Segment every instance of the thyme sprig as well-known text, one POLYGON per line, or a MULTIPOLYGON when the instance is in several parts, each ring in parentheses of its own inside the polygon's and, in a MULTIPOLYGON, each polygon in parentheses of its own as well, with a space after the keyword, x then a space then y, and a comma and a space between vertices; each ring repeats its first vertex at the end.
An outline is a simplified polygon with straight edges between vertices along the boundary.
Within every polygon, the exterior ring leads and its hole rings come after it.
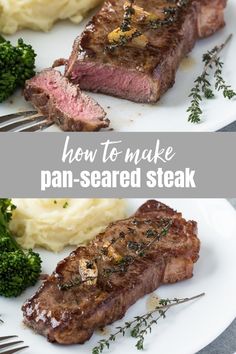
POLYGON ((230 85, 227 85, 225 81, 222 76, 222 71, 224 64, 221 60, 219 56, 220 52, 224 49, 231 39, 233 34, 230 34, 227 38, 224 43, 219 46, 215 46, 214 48, 203 55, 203 59, 204 67, 203 72, 197 78, 194 82, 194 86, 191 90, 189 97, 192 98, 190 107, 186 110, 189 114, 188 121, 194 123, 198 123, 201 121, 201 117, 203 113, 201 106, 201 102, 203 101, 203 98, 210 99, 216 97, 213 90, 222 91, 225 98, 232 99, 236 94, 232 89, 230 85), (209 79, 210 75, 210 71, 215 69, 214 75, 215 81, 215 86, 213 87, 209 79))
POLYGON ((156 306, 154 310, 150 311, 143 315, 134 317, 133 321, 125 322, 124 326, 120 327, 116 327, 117 331, 109 336, 107 339, 103 339, 99 341, 92 351, 92 354, 101 354, 106 348, 109 349, 111 344, 117 339, 120 335, 125 336, 126 332, 130 331, 130 336, 137 339, 136 345, 135 345, 138 350, 144 350, 144 344, 145 336, 152 331, 152 326, 156 324, 161 318, 165 319, 167 311, 171 308, 175 306, 189 302, 199 298, 205 295, 205 292, 200 294, 189 298, 177 299, 178 298, 170 299, 160 299, 158 306, 156 306))

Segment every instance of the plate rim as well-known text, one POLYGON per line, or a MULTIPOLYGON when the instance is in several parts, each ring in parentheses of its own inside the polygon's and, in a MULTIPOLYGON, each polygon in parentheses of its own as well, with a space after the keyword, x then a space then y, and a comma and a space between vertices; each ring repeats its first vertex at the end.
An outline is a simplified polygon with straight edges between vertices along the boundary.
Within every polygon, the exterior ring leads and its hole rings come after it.
MULTIPOLYGON (((236 310, 234 314, 234 308, 232 308, 232 315, 228 315, 226 319, 225 319, 221 325, 217 327, 217 329, 212 332, 212 334, 198 345, 197 344, 193 347, 191 352, 187 351, 188 350, 181 349, 183 354, 194 354, 201 350, 201 349, 205 348, 217 339, 230 325, 236 317, 236 310)), ((234 207, 230 203, 230 202, 225 199, 215 199, 198 198, 194 199, 191 199, 190 200, 194 207, 195 202, 202 204, 203 202, 205 211, 210 204, 217 202, 220 206, 226 210, 227 214, 230 213, 230 219, 236 215, 236 211, 234 207)), ((171 205, 171 201, 173 201, 173 208, 175 208, 175 201, 180 199, 182 203, 189 200, 189 199, 185 198, 160 198, 160 201, 166 202, 166 203, 171 205)), ((148 347, 146 350, 147 353, 153 354, 154 347, 148 347)), ((145 198, 129 198, 128 201, 131 200, 145 201, 145 198)), ((235 311, 236 309, 236 296, 235 298, 235 311)), ((133 208, 133 205, 130 206, 133 208)), ((236 293, 236 287, 235 290, 236 293)), ((27 338, 27 332, 26 335, 27 338)))

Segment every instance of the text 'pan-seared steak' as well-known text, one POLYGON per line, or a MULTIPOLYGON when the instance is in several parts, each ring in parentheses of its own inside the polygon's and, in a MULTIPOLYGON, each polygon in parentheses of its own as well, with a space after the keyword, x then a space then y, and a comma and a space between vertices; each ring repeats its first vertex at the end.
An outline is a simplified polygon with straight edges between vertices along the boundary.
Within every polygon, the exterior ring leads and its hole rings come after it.
POLYGON ((100 11, 90 21, 82 35, 76 39, 71 56, 67 64, 66 73, 74 83, 79 83, 81 89, 90 91, 99 92, 130 100, 137 102, 154 103, 174 84, 177 70, 181 61, 193 48, 198 38, 209 36, 224 25, 224 10, 227 0, 135 0, 134 4, 151 15, 159 16, 165 8, 177 6, 186 2, 179 10, 174 21, 157 29, 141 27, 147 41, 147 45, 143 47, 128 44, 112 50, 107 50, 108 40, 108 34, 121 26, 124 14, 124 7, 128 0, 107 0, 100 11))
POLYGON ((109 126, 109 120, 105 118, 106 114, 104 110, 91 98, 81 91, 78 85, 75 85, 69 82, 67 78, 61 75, 59 71, 52 69, 46 69, 38 74, 34 77, 26 82, 24 93, 26 100, 31 102, 37 110, 51 121, 59 125, 62 130, 67 131, 96 131, 109 126))
POLYGON ((79 247, 61 262, 57 266, 56 270, 42 285, 33 297, 23 305, 24 323, 37 332, 47 337, 49 341, 64 344, 83 343, 90 338, 95 330, 122 318, 129 307, 146 294, 151 293, 162 284, 172 283, 192 277, 194 264, 199 258, 200 241, 197 236, 197 224, 193 221, 186 221, 180 213, 157 201, 151 200, 142 205, 134 216, 111 224, 86 247, 79 247))

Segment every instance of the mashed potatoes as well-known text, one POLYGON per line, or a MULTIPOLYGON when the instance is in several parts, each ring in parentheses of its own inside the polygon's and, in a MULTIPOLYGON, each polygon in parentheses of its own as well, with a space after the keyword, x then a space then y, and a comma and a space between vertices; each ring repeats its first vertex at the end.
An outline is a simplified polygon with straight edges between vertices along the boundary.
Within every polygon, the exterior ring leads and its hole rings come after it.
POLYGON ((87 12, 92 9, 97 5, 103 1, 101 0, 16 0, 0 0, 0 32, 7 34, 11 34, 22 28, 28 28, 36 30, 48 31, 57 20, 65 19, 69 19, 75 23, 79 23, 87 12))
POLYGON ((23 248, 32 248, 39 246, 57 252, 61 251, 67 245, 77 245, 85 243, 90 240, 100 232, 103 231, 108 224, 125 216, 125 202, 120 199, 13 199, 13 202, 17 207, 13 214, 13 218, 10 224, 10 228, 23 248))

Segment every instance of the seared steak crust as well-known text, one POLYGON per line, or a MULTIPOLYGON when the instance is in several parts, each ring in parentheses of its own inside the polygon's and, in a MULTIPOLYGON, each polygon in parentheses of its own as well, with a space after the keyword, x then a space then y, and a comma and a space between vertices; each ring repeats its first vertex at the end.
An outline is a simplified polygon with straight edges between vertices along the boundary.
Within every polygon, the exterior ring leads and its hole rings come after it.
MULTIPOLYGON (((105 50, 108 41, 107 37, 110 32, 119 27, 122 22, 124 12, 123 7, 126 0, 107 0, 100 11, 90 21, 82 35, 75 41, 72 53, 67 65, 66 73, 72 81, 80 84, 81 89, 108 94, 138 102, 156 102, 161 96, 166 91, 174 84, 176 72, 181 61, 193 48, 198 38, 210 35, 224 25, 224 9, 227 0, 190 0, 188 4, 181 9, 177 19, 173 24, 157 29, 146 29, 144 33, 148 40, 148 46, 144 48, 129 46, 119 47, 113 51, 105 50)), ((150 13, 156 13, 161 8, 170 6, 174 1, 162 0, 136 0, 135 4, 143 8, 150 13)))
POLYGON ((99 234, 87 247, 79 247, 58 265, 55 271, 42 285, 35 295, 24 304, 23 311, 25 324, 47 337, 49 341, 64 344, 83 343, 90 338, 95 330, 122 318, 129 307, 146 294, 152 292, 163 283, 172 283, 192 277, 193 271, 193 264, 197 261, 200 247, 200 242, 197 236, 197 222, 184 220, 181 215, 165 205, 156 201, 148 201, 130 218, 116 222, 108 226, 104 233, 99 234), (142 257, 135 257, 135 261, 127 267, 126 271, 113 273, 108 276, 105 270, 117 267, 114 256, 132 256, 136 254, 129 245, 133 242, 140 243, 147 243, 153 232, 160 232, 160 226, 166 218, 172 221, 168 234, 152 245, 142 257), (107 242, 110 246, 108 254, 104 252, 102 257, 98 257, 96 261, 98 276, 94 284, 84 283, 61 291, 60 285, 69 283, 79 275, 82 260, 92 260, 104 247, 107 242), (119 241, 111 243, 115 238, 119 241), (111 250, 113 255, 108 255, 111 250))
POLYGON ((96 131, 109 126, 109 120, 105 118, 106 114, 104 110, 90 97, 88 97, 85 93, 81 92, 79 86, 71 84, 66 77, 62 76, 60 72, 53 69, 48 69, 41 72, 30 80, 26 81, 24 92, 25 99, 31 102, 37 110, 51 121, 59 125, 62 130, 67 131, 96 131))

